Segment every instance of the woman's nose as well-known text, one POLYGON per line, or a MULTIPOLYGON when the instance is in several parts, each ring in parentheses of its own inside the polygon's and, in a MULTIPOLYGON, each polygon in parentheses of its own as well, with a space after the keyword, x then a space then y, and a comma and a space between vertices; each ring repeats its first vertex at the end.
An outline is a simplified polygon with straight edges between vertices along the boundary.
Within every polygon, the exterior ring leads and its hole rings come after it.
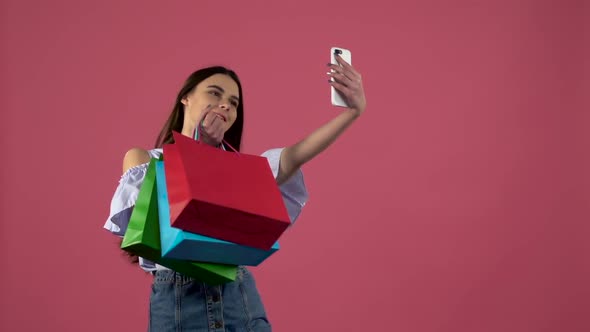
POLYGON ((219 106, 220 108, 224 110, 229 111, 230 107, 229 103, 221 103, 219 106))

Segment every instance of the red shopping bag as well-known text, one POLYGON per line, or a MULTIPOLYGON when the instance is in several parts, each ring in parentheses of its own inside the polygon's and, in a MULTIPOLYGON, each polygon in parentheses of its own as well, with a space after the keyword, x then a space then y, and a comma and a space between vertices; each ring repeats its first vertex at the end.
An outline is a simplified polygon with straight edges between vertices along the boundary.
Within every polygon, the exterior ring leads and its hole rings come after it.
POLYGON ((279 189, 266 158, 259 156, 230 152, 215 148, 173 131, 175 144, 167 144, 163 146, 166 179, 172 226, 187 231, 243 245, 269 250, 291 223, 279 189))

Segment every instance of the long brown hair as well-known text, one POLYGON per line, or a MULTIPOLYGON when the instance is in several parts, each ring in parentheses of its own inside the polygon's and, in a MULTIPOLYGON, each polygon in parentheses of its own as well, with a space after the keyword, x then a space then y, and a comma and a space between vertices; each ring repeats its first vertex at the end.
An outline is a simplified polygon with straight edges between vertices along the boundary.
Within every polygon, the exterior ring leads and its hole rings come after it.
MULTIPOLYGON (((238 86, 240 99, 237 109, 237 116, 235 122, 225 134, 223 139, 239 152, 240 150, 241 140, 242 136, 244 119, 243 116, 243 107, 244 99, 240 80, 235 72, 222 66, 214 66, 197 70, 190 75, 186 80, 183 86, 177 95, 172 111, 160 132, 155 143, 155 148, 161 148, 163 144, 169 144, 174 143, 172 132, 174 131, 181 132, 184 122, 184 106, 181 100, 188 94, 200 83, 211 76, 218 74, 222 74, 227 75, 233 79, 238 86)), ((131 263, 138 263, 138 256, 124 250, 124 254, 131 263)), ((119 242, 119 246, 122 244, 122 238, 119 242)))
POLYGON ((171 113, 156 139, 155 148, 161 148, 163 144, 174 143, 172 131, 181 132, 184 121, 184 106, 181 100, 188 94, 202 81, 216 74, 222 74, 227 75, 233 79, 238 86, 240 99, 237 109, 237 117, 234 123, 224 135, 224 140, 238 151, 240 151, 241 139, 244 121, 243 116, 243 97, 241 84, 239 79, 235 72, 224 67, 220 66, 214 66, 201 69, 194 72, 188 77, 176 98, 174 106, 171 113))

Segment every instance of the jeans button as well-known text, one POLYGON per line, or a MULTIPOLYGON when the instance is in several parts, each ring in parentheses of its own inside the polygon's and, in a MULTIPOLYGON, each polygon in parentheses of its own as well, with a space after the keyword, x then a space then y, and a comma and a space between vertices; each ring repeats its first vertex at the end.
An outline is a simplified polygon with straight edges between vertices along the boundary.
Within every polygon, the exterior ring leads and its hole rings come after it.
POLYGON ((219 295, 213 295, 212 297, 212 301, 216 303, 220 301, 220 299, 219 295))

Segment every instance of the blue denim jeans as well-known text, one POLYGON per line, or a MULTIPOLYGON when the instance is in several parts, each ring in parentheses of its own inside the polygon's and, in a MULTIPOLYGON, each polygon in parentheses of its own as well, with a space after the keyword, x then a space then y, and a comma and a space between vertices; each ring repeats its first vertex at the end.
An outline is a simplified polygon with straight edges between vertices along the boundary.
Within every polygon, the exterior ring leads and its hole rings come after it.
POLYGON ((203 283, 170 270, 157 271, 155 275, 150 298, 149 319, 149 332, 156 332, 182 331, 189 332, 265 332, 272 331, 269 323, 253 277, 245 267, 238 267, 236 281, 218 286, 210 286, 203 283))

